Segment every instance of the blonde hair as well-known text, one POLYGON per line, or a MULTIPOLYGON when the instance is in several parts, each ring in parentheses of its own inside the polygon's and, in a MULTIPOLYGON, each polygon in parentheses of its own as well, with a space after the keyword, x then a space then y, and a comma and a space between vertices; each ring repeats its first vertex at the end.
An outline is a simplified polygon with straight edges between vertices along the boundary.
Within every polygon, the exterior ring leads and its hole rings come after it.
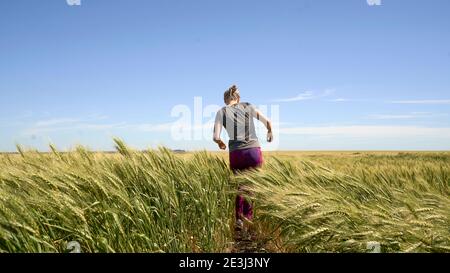
POLYGON ((225 104, 229 104, 230 101, 235 100, 239 100, 240 98, 240 94, 238 89, 236 85, 232 85, 229 89, 225 91, 224 96, 224 100, 225 104))

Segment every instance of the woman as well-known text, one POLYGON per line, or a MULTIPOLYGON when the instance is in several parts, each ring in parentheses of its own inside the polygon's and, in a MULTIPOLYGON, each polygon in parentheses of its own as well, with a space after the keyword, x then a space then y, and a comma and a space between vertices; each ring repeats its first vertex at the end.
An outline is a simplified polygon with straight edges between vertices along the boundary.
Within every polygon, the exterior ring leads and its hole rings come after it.
MULTIPOLYGON (((224 101, 226 106, 219 110, 216 115, 214 128, 213 139, 218 145, 220 149, 225 150, 227 145, 220 139, 222 125, 226 130, 229 137, 229 154, 230 166, 234 173, 248 169, 260 167, 263 162, 262 153, 255 130, 255 126, 253 120, 255 118, 263 123, 267 129, 267 141, 271 142, 273 138, 271 122, 258 110, 254 106, 249 103, 241 103, 239 91, 235 84, 224 93, 224 101)), ((236 200, 235 214, 236 218, 236 227, 241 230, 245 219, 249 220, 253 220, 253 208, 251 203, 240 194, 246 191, 240 187, 236 200)))

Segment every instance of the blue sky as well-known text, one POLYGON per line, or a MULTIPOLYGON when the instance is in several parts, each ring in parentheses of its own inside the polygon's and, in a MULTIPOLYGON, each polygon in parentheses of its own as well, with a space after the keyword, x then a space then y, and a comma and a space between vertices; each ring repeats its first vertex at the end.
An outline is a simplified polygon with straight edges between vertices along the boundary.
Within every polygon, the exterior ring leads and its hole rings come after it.
MULTIPOLYGON (((98 151, 113 148, 112 136, 120 137, 133 147, 146 148, 160 145, 189 150, 216 149, 209 137, 195 138, 196 124, 191 127, 193 137, 180 140, 174 139, 171 125, 181 117, 172 115, 176 105, 183 105, 192 110, 189 120, 195 120, 194 97, 201 97, 203 106, 222 104, 223 91, 234 82, 240 87, 242 99, 258 106, 278 105, 279 117, 267 115, 276 119, 276 143, 263 146, 267 149, 325 150, 450 150, 450 0, 382 0, 381 6, 369 6, 365 0, 320 1, 294 0, 230 0, 224 1, 188 0, 81 0, 81 6, 69 6, 65 0, 37 1, 0 1, 0 151, 14 151, 16 143, 42 150, 51 142, 61 149, 68 149, 80 143, 98 151)), ((200 119, 207 132, 211 116, 205 116, 200 119)))

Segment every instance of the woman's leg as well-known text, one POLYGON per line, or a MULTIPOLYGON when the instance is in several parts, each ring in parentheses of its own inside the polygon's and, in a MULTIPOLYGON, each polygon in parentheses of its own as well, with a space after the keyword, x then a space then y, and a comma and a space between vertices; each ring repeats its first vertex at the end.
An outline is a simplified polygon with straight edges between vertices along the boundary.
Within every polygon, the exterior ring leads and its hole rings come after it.
POLYGON ((236 197, 235 204, 235 214, 236 220, 242 219, 244 215, 245 200, 243 196, 238 194, 236 197))
MULTIPOLYGON (((263 163, 263 159, 261 149, 259 148, 254 148, 247 150, 248 152, 248 158, 247 160, 248 164, 247 168, 257 168, 261 167, 263 163)), ((248 198, 244 198, 243 211, 243 215, 246 219, 251 220, 253 220, 253 204, 248 198)), ((243 190, 246 194, 251 196, 252 194, 249 190, 243 190)))
MULTIPOLYGON (((236 174, 242 167, 242 152, 238 150, 230 152, 229 156, 230 166, 234 174, 236 174)), ((240 193, 239 187, 238 190, 235 200, 235 220, 242 220, 244 212, 244 198, 240 193)))
POLYGON ((244 197, 243 211, 243 215, 246 219, 251 220, 253 219, 253 207, 252 203, 247 200, 244 197))
POLYGON ((238 192, 236 197, 235 208, 235 212, 236 220, 240 219, 241 220, 247 219, 248 220, 252 220, 253 218, 253 207, 251 202, 247 197, 246 199, 245 195, 251 195, 251 191, 250 193, 249 191, 244 189, 243 187, 239 186, 238 188, 238 192))
MULTIPOLYGON (((261 166, 263 162, 261 148, 252 148, 250 149, 240 150, 234 151, 230 153, 230 164, 233 171, 242 170, 253 168, 257 168, 261 166)), ((235 210, 236 220, 245 218, 249 220, 253 220, 253 205, 248 199, 243 196, 243 192, 247 195, 251 195, 251 192, 248 191, 241 187, 239 187, 238 192, 235 203, 235 210)))

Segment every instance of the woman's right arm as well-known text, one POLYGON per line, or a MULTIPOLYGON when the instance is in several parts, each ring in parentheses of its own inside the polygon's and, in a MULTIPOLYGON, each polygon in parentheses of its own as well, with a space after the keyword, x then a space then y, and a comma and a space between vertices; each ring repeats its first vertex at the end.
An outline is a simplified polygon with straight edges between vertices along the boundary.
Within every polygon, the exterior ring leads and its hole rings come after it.
POLYGON ((226 145, 225 144, 220 138, 221 133, 222 129, 222 119, 221 112, 218 112, 216 116, 215 123, 214 122, 213 140, 216 144, 217 143, 220 149, 224 150, 226 149, 226 145))

